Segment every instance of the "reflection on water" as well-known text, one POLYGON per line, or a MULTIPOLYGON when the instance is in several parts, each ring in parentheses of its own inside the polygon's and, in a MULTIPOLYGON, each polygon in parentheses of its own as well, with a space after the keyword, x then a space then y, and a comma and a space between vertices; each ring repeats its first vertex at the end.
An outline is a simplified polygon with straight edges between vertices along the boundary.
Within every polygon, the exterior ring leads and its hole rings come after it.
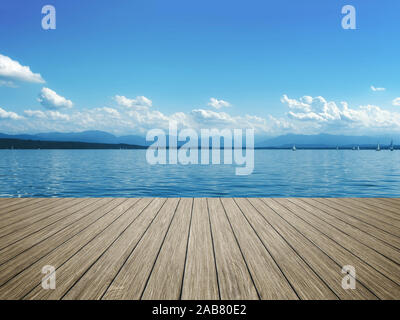
POLYGON ((175 196, 190 197, 262 197, 385 197, 400 197, 400 151, 384 151, 318 150, 302 150, 295 152, 288 150, 256 150, 254 172, 248 176, 235 176, 235 165, 150 165, 146 163, 145 150, 0 150, 0 197, 133 197, 156 196, 171 197, 175 196))

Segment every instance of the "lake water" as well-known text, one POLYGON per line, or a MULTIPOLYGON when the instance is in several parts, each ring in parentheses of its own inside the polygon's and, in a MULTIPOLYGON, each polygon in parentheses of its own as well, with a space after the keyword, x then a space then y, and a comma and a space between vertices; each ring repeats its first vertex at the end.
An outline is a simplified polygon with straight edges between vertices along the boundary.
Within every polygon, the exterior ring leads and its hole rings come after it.
POLYGON ((149 165, 146 161, 146 150, 0 150, 0 197, 218 197, 396 197, 400 197, 400 151, 386 151, 316 150, 299 150, 295 152, 288 150, 256 150, 253 174, 246 176, 235 176, 236 165, 149 165))

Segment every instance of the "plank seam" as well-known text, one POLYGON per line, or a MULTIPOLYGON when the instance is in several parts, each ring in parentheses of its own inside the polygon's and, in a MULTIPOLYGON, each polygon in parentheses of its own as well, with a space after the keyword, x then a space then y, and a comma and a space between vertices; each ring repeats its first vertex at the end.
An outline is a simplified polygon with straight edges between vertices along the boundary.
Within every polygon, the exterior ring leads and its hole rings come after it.
POLYGON ((149 274, 146 280, 144 287, 140 296, 139 300, 142 300, 143 295, 147 287, 147 285, 151 276, 158 258, 167 236, 171 226, 176 214, 176 212, 180 202, 181 202, 181 198, 179 198, 178 202, 175 208, 174 213, 170 222, 167 229, 162 241, 161 245, 157 253, 151 269, 149 274))
MULTIPOLYGON (((2 263, 0 263, 0 266, 6 263, 15 258, 21 254, 22 254, 28 250, 39 244, 62 231, 67 228, 73 224, 95 212, 98 208, 96 208, 94 209, 75 221, 61 229, 55 233, 40 241, 27 248, 21 252, 4 262, 2 263)), ((100 199, 89 205, 87 206, 92 205, 99 201, 100 201, 100 199)), ((85 229, 83 229, 77 233, 77 234, 82 231, 85 229)), ((94 222, 98 220, 96 218, 96 220, 94 222)), ((101 215, 100 219, 102 217, 101 215)), ((63 241, 62 245, 64 243, 63 241)), ((56 249, 58 247, 57 245, 56 249)), ((40 260, 42 258, 41 256, 40 260)), ((71 238, 67 239, 68 240, 71 238)), ((2 250, 5 248, 1 249, 2 250)))
MULTIPOLYGON (((62 300, 72 289, 84 276, 100 258, 106 253, 109 249, 123 234, 139 217, 146 208, 150 205, 152 201, 150 201, 140 212, 134 219, 131 223, 129 223, 127 227, 119 234, 117 238, 112 241, 112 242, 103 252, 82 274, 71 286, 61 297, 60 300, 62 300)), ((134 203, 128 210, 129 210, 135 206, 139 203, 140 199, 134 203)))
MULTIPOLYGON (((260 199, 262 202, 274 212, 289 225, 294 229, 313 245, 317 248, 322 252, 330 259, 341 268, 342 268, 342 266, 328 254, 318 245, 313 241, 311 240, 299 230, 292 224, 283 217, 275 210, 271 207, 262 199, 260 199)), ((355 280, 357 281, 363 286, 373 295, 378 299, 381 300, 376 294, 365 285, 364 285, 362 281, 358 280, 357 280, 349 274, 347 274, 355 280)))
POLYGON ((236 235, 234 231, 233 227, 227 214, 226 209, 223 204, 221 199, 220 197, 220 201, 223 208, 229 224, 233 234, 236 242, 245 264, 250 277, 256 292, 259 299, 260 300, 261 300, 261 296, 258 289, 256 285, 253 277, 249 267, 242 250, 236 235))
MULTIPOLYGON (((342 204, 337 204, 329 199, 330 198, 326 198, 327 201, 331 203, 333 202, 334 203, 339 207, 344 207, 345 209, 352 210, 356 209, 357 211, 357 208, 354 208, 348 207, 342 204)), ((334 209, 345 213, 346 214, 351 216, 352 217, 356 218, 356 219, 369 224, 372 225, 372 224, 360 218, 356 217, 351 214, 347 212, 347 213, 342 210, 338 209, 334 209)), ((375 226, 374 227, 386 232, 398 238, 400 238, 400 236, 392 233, 379 227, 375 226)), ((394 227, 400 230, 400 229, 393 225, 391 225, 388 223, 384 221, 377 219, 376 220, 380 223, 382 223, 388 226, 393 227, 394 227)), ((327 205, 330 207, 332 206, 327 205)), ((318 202, 320 202, 319 200, 318 202)), ((359 208, 358 210, 360 210, 359 208)))
MULTIPOLYGON (((137 203, 137 201, 130 206, 122 213, 115 219, 102 230, 96 235, 88 241, 80 248, 73 254, 68 258, 61 264, 60 264, 54 272, 55 272, 65 264, 78 253, 84 248, 91 242, 106 230, 110 226, 116 221, 119 219, 129 210, 137 203)), ((23 295, 21 299, 23 299, 33 291, 37 287, 33 287, 32 289, 28 291, 25 295, 23 295)), ((113 210, 123 204, 129 200, 127 199, 126 199, 122 202, 116 207, 113 210)), ((42 284, 38 284, 38 286, 40 285, 42 284)))
MULTIPOLYGON (((250 204, 261 216, 275 231, 296 254, 310 269, 326 286, 329 290, 331 290, 334 295, 340 300, 342 300, 340 298, 335 292, 325 281, 309 264, 298 252, 285 238, 283 235, 281 235, 279 231, 267 220, 266 220, 256 207, 250 202, 248 198, 245 199, 250 203, 250 204)), ((249 220, 245 217, 247 221, 251 224, 249 220)), ((243 215, 244 215, 243 211, 241 210, 243 215)), ((239 207, 238 203, 237 206, 239 207)))
MULTIPOLYGON (((152 224, 155 218, 156 218, 163 207, 167 200, 165 198, 165 200, 157 211, 157 212, 143 233, 140 237, 136 244, 131 251, 111 281, 103 293, 100 298, 101 301, 107 292, 115 280, 134 251, 141 241, 147 231, 152 224)), ((154 199, 150 202, 152 203, 154 200, 154 199)))
POLYGON ((186 271, 187 259, 189 243, 190 234, 192 221, 193 211, 194 202, 194 198, 192 198, 191 214, 190 218, 188 234, 187 239, 186 249, 185 254, 184 266, 183 271, 181 285, 179 297, 179 300, 182 300, 183 287, 184 283, 185 275, 186 271))
MULTIPOLYGON (((310 223, 309 223, 298 215, 292 210, 286 206, 282 204, 279 204, 284 207, 306 223, 316 229, 316 230, 324 235, 333 241, 347 251, 352 255, 356 257, 360 260, 364 262, 364 263, 372 268, 392 282, 398 286, 400 286, 397 282, 391 279, 380 271, 371 265, 366 261, 362 258, 357 255, 339 243, 334 239, 323 232, 315 226, 314 226, 310 223)), ((274 201, 276 200, 272 199, 270 200, 274 201)))
MULTIPOLYGON (((362 242, 358 239, 350 234, 340 229, 333 224, 324 220, 318 216, 314 214, 309 210, 300 205, 295 203, 289 199, 287 200, 294 204, 293 205, 300 207, 303 210, 307 212, 313 216, 318 220, 320 220, 325 223, 326 223, 336 229, 345 234, 351 238, 362 244, 389 260, 396 264, 400 266, 400 264, 384 254, 380 252, 374 248, 362 242)), ((355 228, 366 235, 374 237, 377 241, 384 242, 381 244, 387 246, 387 243, 380 239, 376 238, 372 235, 365 232, 355 227, 350 224, 347 224, 355 228)), ((317 210, 325 212, 327 214, 324 210, 318 208, 318 207, 312 206, 315 207, 317 210)), ((389 246, 395 249, 396 251, 400 250, 395 247, 389 246)), ((341 219, 336 218, 339 220, 341 219)))
MULTIPOLYGON (((0 248, 0 251, 20 241, 29 236, 42 230, 47 227, 52 225, 57 222, 63 219, 68 217, 68 215, 66 216, 64 216, 53 222, 45 226, 40 229, 36 230, 25 236, 11 243, 4 247, 0 248)), ((0 236, 0 239, 4 237, 14 233, 27 227, 25 226, 11 232, 5 235, 0 236)), ((81 204, 84 200, 81 201, 76 203, 67 209, 69 209, 74 207, 77 205, 81 204)), ((49 217, 50 216, 47 216, 43 218, 34 222, 34 223, 39 222, 49 217)), ((59 210, 54 212, 51 214, 56 214, 66 209, 61 209, 59 210)), ((71 215, 77 212, 78 210, 71 212, 71 215)), ((90 203, 85 206, 81 209, 83 209, 91 204, 90 203)), ((94 203, 99 200, 97 200, 92 203, 94 203)))
MULTIPOLYGON (((82 232, 104 216, 106 215, 117 207, 123 203, 121 203, 112 208, 97 219, 74 235, 64 241, 60 244, 44 255, 36 260, 28 266, 23 269, 2 284, 1 283, 0 288, 10 281, 11 280, 16 277, 24 271, 43 258, 48 255, 52 252, 77 235, 82 232)), ((93 211, 88 214, 90 214, 97 210, 98 209, 94 209, 93 211)), ((8 262, 16 257, 16 256, 11 259, 6 262, 8 262)), ((43 241, 46 240, 45 238, 43 241)), ((17 257, 19 255, 18 253, 17 257)))
POLYGON ((219 300, 221 300, 220 288, 219 281, 218 271, 216 259, 214 243, 213 234, 211 224, 210 214, 209 209, 207 198, 206 197, 206 201, 208 216, 209 224, 211 239, 213 251, 214 262, 216 273, 217 283, 219 300))

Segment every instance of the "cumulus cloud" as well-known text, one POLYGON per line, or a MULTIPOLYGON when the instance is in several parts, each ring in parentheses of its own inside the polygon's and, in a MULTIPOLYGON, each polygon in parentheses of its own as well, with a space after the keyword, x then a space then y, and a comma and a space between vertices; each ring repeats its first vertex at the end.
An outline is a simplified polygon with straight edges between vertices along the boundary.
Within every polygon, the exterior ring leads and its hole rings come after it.
POLYGON ((128 108, 148 108, 152 106, 152 101, 146 97, 144 96, 138 96, 134 99, 131 99, 124 96, 116 95, 114 98, 118 105, 128 108))
POLYGON ((48 117, 53 120, 57 120, 68 121, 70 120, 70 116, 66 114, 61 113, 58 111, 51 111, 51 110, 47 112, 48 117))
POLYGON ((30 67, 21 65, 18 61, 13 60, 6 56, 0 54, 0 77, 7 80, 16 80, 28 82, 39 83, 44 83, 45 81, 39 73, 33 73, 30 69, 30 67))
POLYGON ((341 102, 338 106, 337 102, 329 101, 320 96, 316 97, 311 97, 307 96, 303 97, 298 100, 294 99, 289 99, 285 94, 281 100, 284 103, 291 109, 287 114, 290 119, 302 122, 308 122, 310 126, 321 131, 332 129, 339 130, 354 130, 358 132, 363 131, 383 129, 400 131, 400 113, 387 111, 378 106, 371 105, 361 106, 357 108, 350 108, 347 102, 341 102))
POLYGON ((48 117, 46 115, 43 111, 39 110, 25 110, 24 113, 27 117, 34 118, 39 118, 43 119, 48 117))
POLYGON ((69 100, 59 95, 54 91, 48 88, 44 87, 39 95, 38 101, 40 102, 42 106, 48 109, 57 109, 68 108, 72 108, 73 104, 72 101, 69 100))
POLYGON ((219 109, 225 107, 229 107, 232 105, 228 102, 223 100, 219 100, 215 98, 211 97, 209 102, 208 105, 214 108, 219 109))
POLYGON ((120 118, 120 114, 119 111, 113 108, 105 107, 101 108, 99 108, 95 110, 101 112, 102 112, 102 111, 108 115, 114 118, 120 118))
POLYGON ((387 88, 380 87, 376 87, 372 85, 370 86, 372 87, 370 87, 372 91, 376 92, 377 91, 385 91, 386 89, 387 88))
POLYGON ((148 107, 144 108, 128 107, 122 106, 118 108, 102 107, 71 112, 68 114, 61 114, 60 112, 51 110, 44 111, 40 110, 25 110, 24 114, 27 118, 25 131, 35 127, 37 131, 45 131, 49 130, 64 131, 102 130, 112 132, 116 134, 145 134, 149 129, 160 128, 168 131, 170 121, 175 121, 179 128, 192 128, 196 130, 214 128, 219 129, 252 128, 258 133, 267 134, 280 133, 291 127, 290 123, 284 119, 278 119, 271 117, 264 118, 253 115, 233 116, 225 112, 221 112, 212 110, 196 109, 188 112, 178 112, 170 114, 166 114, 158 110, 151 109, 148 107))
POLYGON ((68 121, 71 119, 69 115, 61 113, 58 111, 49 110, 45 112, 44 112, 40 110, 25 110, 24 113, 27 117, 31 118, 44 119, 62 121, 68 121))
MULTIPOLYGON (((321 96, 305 96, 296 99, 283 95, 281 100, 288 108, 286 116, 276 117, 269 115, 263 117, 251 114, 235 115, 217 110, 197 108, 190 111, 168 114, 154 108, 150 108, 150 103, 144 106, 146 100, 142 99, 139 104, 123 100, 115 107, 106 107, 78 110, 68 110, 68 113, 62 113, 58 110, 25 110, 24 117, 0 109, 0 118, 3 118, 2 127, 10 130, 31 131, 65 131, 101 130, 119 134, 145 134, 148 130, 156 128, 168 130, 170 121, 175 121, 179 129, 185 128, 202 129, 254 129, 256 134, 263 135, 278 135, 286 133, 293 133, 314 134, 323 132, 337 134, 375 134, 400 132, 400 112, 393 112, 374 105, 367 105, 352 107, 346 102, 338 102, 330 101, 321 96)), ((141 99, 128 99, 129 101, 133 100, 137 102, 141 99)))
POLYGON ((400 106, 400 97, 396 98, 392 101, 393 106, 394 105, 395 106, 400 106))
POLYGON ((18 114, 14 112, 8 111, 5 110, 0 107, 0 119, 6 119, 17 120, 22 119, 22 117, 18 115, 18 114))

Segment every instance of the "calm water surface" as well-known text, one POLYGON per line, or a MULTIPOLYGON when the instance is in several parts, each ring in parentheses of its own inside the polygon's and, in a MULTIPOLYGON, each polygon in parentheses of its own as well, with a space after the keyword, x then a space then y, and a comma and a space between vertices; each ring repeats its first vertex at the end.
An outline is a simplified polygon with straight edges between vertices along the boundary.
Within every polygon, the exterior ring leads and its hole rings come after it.
POLYGON ((0 197, 152 197, 156 196, 169 197, 177 196, 188 197, 262 197, 400 197, 400 151, 391 151, 312 150, 299 150, 295 152, 288 150, 256 150, 254 172, 248 176, 235 176, 235 165, 147 165, 144 150, 0 150, 0 197))

